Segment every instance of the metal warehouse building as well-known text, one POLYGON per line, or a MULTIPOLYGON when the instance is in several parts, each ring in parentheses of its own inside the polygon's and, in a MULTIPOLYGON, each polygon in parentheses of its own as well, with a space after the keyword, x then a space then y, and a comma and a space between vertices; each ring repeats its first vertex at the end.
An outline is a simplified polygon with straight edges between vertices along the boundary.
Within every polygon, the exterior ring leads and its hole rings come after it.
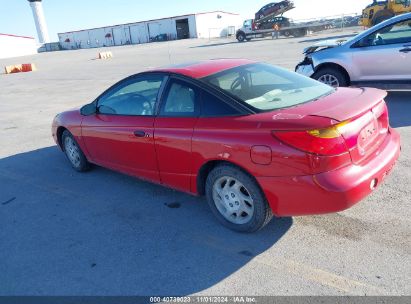
POLYGON ((236 30, 241 24, 241 17, 237 14, 220 11, 209 12, 185 15, 153 20, 110 26, 63 33, 58 33, 60 45, 64 49, 71 49, 90 48, 121 45, 146 43, 154 41, 159 41, 194 38, 209 38, 224 37, 230 35, 234 35, 236 30))

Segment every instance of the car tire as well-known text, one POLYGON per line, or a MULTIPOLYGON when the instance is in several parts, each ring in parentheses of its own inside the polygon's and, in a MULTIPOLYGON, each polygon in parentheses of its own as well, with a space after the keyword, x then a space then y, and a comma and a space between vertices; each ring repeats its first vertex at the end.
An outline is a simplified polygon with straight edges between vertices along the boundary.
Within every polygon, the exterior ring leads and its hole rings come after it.
POLYGON ((65 130, 62 135, 61 139, 63 150, 72 167, 79 172, 85 172, 89 170, 91 166, 77 142, 73 136, 69 131, 65 130))
POLYGON ((254 232, 259 230, 269 223, 273 216, 273 214, 261 189, 253 177, 234 166, 230 165, 219 165, 212 170, 209 174, 206 181, 206 195, 207 201, 213 213, 220 222, 226 227, 237 232, 248 233, 254 232))
POLYGON ((246 41, 247 38, 246 37, 245 33, 241 32, 237 34, 237 39, 239 42, 243 42, 246 41))
POLYGON ((291 33, 294 38, 298 38, 303 37, 306 35, 306 30, 302 29, 298 30, 296 30, 291 33))
POLYGON ((339 70, 340 69, 334 68, 323 68, 313 74, 312 78, 319 81, 334 87, 345 87, 349 85, 349 81, 344 73, 339 70))

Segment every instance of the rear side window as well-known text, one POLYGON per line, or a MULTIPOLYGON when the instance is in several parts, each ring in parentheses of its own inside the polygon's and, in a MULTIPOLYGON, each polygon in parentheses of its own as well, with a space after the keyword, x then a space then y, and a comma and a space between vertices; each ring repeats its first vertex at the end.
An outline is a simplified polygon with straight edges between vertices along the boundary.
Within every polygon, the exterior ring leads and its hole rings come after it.
POLYGON ((201 92, 202 105, 201 116, 206 117, 214 117, 227 116, 240 115, 239 111, 234 108, 219 98, 205 91, 201 92))
POLYGON ((160 116, 177 117, 197 117, 199 113, 199 101, 198 91, 195 87, 188 84, 182 81, 178 80, 173 80, 167 90, 166 97, 160 111, 160 116))
POLYGON ((204 78, 203 80, 223 91, 246 103, 258 111, 269 111, 296 106, 319 98, 332 93, 336 90, 329 86, 314 80, 297 74, 281 68, 261 63, 256 63, 242 66, 224 71, 204 78))

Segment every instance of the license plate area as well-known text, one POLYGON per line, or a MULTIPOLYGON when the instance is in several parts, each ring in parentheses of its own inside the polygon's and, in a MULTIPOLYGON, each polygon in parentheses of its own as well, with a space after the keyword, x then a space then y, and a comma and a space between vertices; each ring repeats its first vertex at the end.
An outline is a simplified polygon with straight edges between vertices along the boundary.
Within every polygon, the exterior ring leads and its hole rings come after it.
POLYGON ((372 146, 375 141, 379 135, 379 125, 377 119, 373 118, 373 120, 367 125, 363 128, 359 135, 357 143, 360 155, 365 155, 369 147, 372 146))

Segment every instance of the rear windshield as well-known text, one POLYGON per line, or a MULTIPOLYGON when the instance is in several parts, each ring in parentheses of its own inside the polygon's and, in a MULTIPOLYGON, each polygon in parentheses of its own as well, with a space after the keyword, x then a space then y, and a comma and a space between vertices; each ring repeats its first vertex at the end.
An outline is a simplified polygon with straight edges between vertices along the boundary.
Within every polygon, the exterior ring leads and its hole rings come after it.
POLYGON ((227 70, 204 78, 205 81, 232 95, 251 106, 258 111, 270 111, 299 105, 319 98, 332 93, 335 90, 329 86, 293 72, 277 67, 262 63, 256 63, 227 70))

